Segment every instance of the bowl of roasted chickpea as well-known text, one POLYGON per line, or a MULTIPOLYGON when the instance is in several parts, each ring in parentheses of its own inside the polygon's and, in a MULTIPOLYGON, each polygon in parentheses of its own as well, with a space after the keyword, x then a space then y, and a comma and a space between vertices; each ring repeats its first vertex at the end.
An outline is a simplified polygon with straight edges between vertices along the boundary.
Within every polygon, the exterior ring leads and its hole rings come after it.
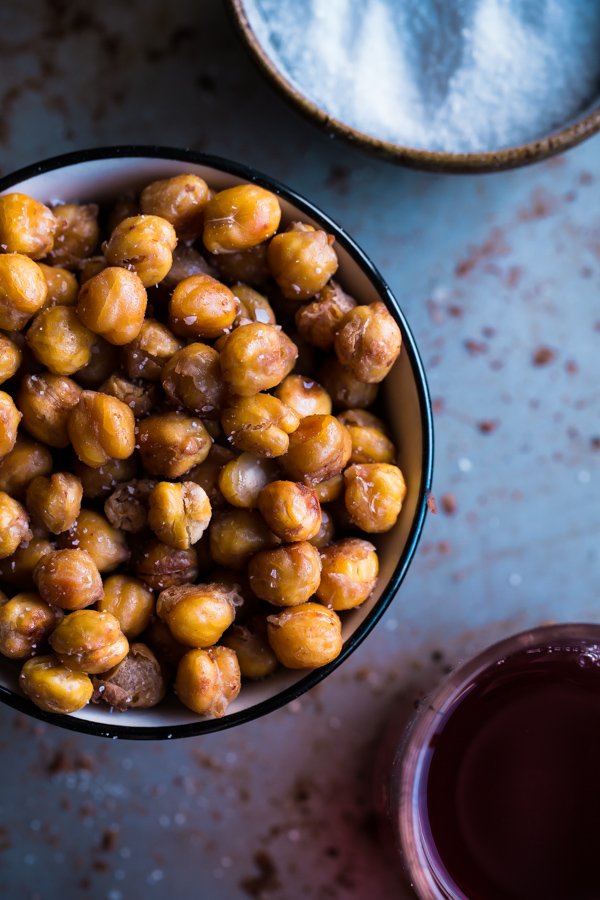
POLYGON ((243 723, 288 703, 332 672, 362 642, 394 597, 413 557, 425 519, 433 462, 432 414, 425 376, 413 336, 397 302, 365 254, 318 208, 270 179, 242 165, 195 152, 151 147, 123 147, 80 152, 42 162, 0 180, 0 700, 23 712, 74 730, 110 737, 162 739, 194 735, 243 723))

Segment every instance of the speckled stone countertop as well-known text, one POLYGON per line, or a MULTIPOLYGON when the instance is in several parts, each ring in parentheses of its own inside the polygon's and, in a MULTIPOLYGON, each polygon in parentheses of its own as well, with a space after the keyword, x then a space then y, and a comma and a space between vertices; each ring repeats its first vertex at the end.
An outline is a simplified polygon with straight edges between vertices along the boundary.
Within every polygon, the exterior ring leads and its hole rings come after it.
POLYGON ((408 896, 377 843, 370 803, 373 755, 383 726, 402 701, 420 697, 456 660, 513 631, 548 620, 599 620, 600 434, 600 137, 542 166, 486 177, 439 176, 409 172, 369 158, 323 134, 298 117, 252 67, 218 0, 68 2, 64 0, 5 0, 0 6, 0 174, 66 150, 129 142, 194 147, 252 164, 314 200, 354 237, 378 266, 403 306, 422 352, 436 409, 436 516, 429 516, 416 559, 386 618, 353 656, 320 687, 277 713, 233 731, 170 744, 121 743, 78 737, 0 708, 0 893, 11 900, 140 900, 201 897, 216 900, 394 900, 408 896))

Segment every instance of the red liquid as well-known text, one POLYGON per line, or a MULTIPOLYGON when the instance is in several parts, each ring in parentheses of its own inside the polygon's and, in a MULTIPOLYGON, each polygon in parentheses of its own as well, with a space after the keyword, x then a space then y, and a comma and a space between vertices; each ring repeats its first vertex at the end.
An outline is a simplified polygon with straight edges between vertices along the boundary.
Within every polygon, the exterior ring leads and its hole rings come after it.
POLYGON ((600 665, 580 652, 563 650, 517 655, 483 675, 443 719, 431 743, 423 817, 431 832, 427 850, 439 868, 447 873, 468 900, 600 900, 600 665))

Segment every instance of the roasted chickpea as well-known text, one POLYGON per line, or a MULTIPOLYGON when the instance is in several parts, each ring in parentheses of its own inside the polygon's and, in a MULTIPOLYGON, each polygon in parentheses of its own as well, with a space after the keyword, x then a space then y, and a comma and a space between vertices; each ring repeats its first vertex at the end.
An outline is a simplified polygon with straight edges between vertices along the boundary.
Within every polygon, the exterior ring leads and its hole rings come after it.
POLYGON ((258 507, 269 528, 284 541, 307 541, 318 533, 321 523, 321 509, 316 493, 312 488, 295 482, 277 480, 262 489, 258 497, 258 507))
POLYGON ((374 547, 370 542, 355 538, 346 538, 331 544, 321 552, 322 568, 321 581, 316 593, 319 601, 329 608, 337 611, 351 609, 361 604, 370 596, 377 582, 379 568, 378 557, 374 547))
POLYGON ((329 350, 334 346, 334 341, 344 316, 357 305, 355 300, 343 291, 336 282, 331 281, 318 293, 313 301, 297 310, 295 317, 295 324, 301 336, 312 345, 323 350, 329 350))
POLYGON ((235 459, 234 453, 230 450, 217 444, 213 444, 205 461, 193 468, 186 474, 186 480, 193 481, 204 489, 209 499, 213 511, 226 507, 226 502, 219 488, 219 475, 224 466, 229 462, 235 459))
POLYGON ((123 356, 124 366, 130 378, 143 378, 153 382, 160 381, 165 364, 184 346, 183 342, 175 336, 167 326, 151 318, 146 318, 143 323, 140 332, 132 342, 123 347, 123 356))
POLYGON ((330 610, 318 603, 308 602, 268 617, 268 636, 269 642, 279 661, 288 668, 299 669, 321 667, 331 662, 340 654, 343 644, 340 619, 334 611, 330 610))
POLYGON ((94 204, 81 205, 69 203, 56 205, 52 208, 52 212, 60 221, 60 228, 55 236, 53 248, 48 252, 48 258, 53 265, 63 266, 69 269, 75 269, 81 260, 92 255, 97 246, 99 238, 98 213, 98 206, 94 204))
POLYGON ((231 505, 242 508, 257 508, 259 492, 268 484, 277 477, 277 466, 271 460, 256 456, 245 451, 238 457, 227 463, 222 469, 219 476, 219 487, 223 496, 231 505))
POLYGON ((302 419, 299 426, 290 438, 289 450, 281 459, 282 469, 293 479, 302 482, 312 487, 319 482, 329 480, 342 471, 348 462, 351 454, 351 441, 347 429, 332 416, 326 415, 314 415, 302 419))
POLYGON ((122 632, 128 639, 132 639, 140 635, 150 624, 155 608, 154 594, 144 583, 133 577, 126 575, 113 575, 104 581, 104 594, 96 603, 95 609, 101 612, 109 612, 118 619, 122 632))
POLYGON ((178 666, 175 684, 176 693, 183 704, 198 714, 220 718, 225 714, 227 706, 240 693, 240 671, 235 652, 227 647, 215 647, 208 650, 194 649, 185 654, 178 666))
POLYGON ((19 434, 12 450, 0 460, 0 491, 4 491, 17 499, 24 497, 27 486, 38 475, 48 475, 53 469, 53 460, 51 452, 45 445, 32 440, 27 435, 19 434))
POLYGON ((168 670, 176 670, 180 660, 189 651, 189 647, 182 645, 173 637, 167 624, 161 620, 157 618, 152 623, 143 635, 145 643, 149 646, 168 670))
POLYGON ((227 647, 235 652, 239 665, 241 676, 253 680, 259 680, 271 674, 277 667, 278 661, 268 641, 266 616, 256 615, 245 625, 234 624, 223 636, 221 640, 221 645, 227 647))
POLYGON ((195 581, 199 573, 197 554, 193 547, 187 550, 180 550, 170 547, 157 539, 147 544, 136 560, 135 571, 136 576, 153 590, 160 591, 175 585, 181 585, 195 581))
POLYGON ((267 255, 268 267, 284 296, 290 299, 302 301, 310 298, 322 290, 338 267, 338 259, 333 247, 334 237, 321 230, 305 230, 306 226, 300 230, 296 227, 299 223, 294 223, 286 232, 276 235, 270 242, 267 255))
POLYGON ((74 475, 67 472, 55 472, 49 477, 39 476, 33 479, 27 487, 26 496, 26 506, 34 522, 40 525, 55 535, 72 528, 80 512, 83 490, 80 480, 74 475))
POLYGON ((359 528, 369 533, 379 533, 389 531, 397 521, 406 492, 406 486, 402 473, 397 466, 381 463, 372 464, 356 464, 349 467, 344 474, 346 486, 345 497, 345 504, 352 520, 359 528))
POLYGON ((182 281, 191 276, 199 274, 205 274, 215 278, 218 274, 216 270, 193 246, 189 246, 185 244, 178 244, 173 253, 173 263, 171 268, 161 283, 161 288, 171 291, 182 281))
POLYGON ((347 428, 352 442, 352 452, 349 463, 393 463, 396 457, 396 451, 394 445, 384 433, 376 428, 367 427, 348 424, 347 428))
POLYGON ((204 208, 209 196, 209 190, 205 180, 195 175, 189 174, 175 176, 171 178, 153 182, 143 190, 140 199, 141 210, 143 214, 162 217, 172 224, 180 240, 193 240, 202 234, 204 223, 204 208))
POLYGON ((40 311, 35 317, 26 334, 27 343, 37 360, 49 369, 51 373, 58 375, 71 375, 86 366, 92 359, 92 348, 96 340, 95 336, 80 320, 74 308, 65 306, 55 306, 40 311))
POLYGON ((17 344, 4 335, 0 333, 0 385, 8 380, 18 371, 22 361, 22 353, 17 344))
POLYGON ((47 295, 46 300, 42 308, 47 308, 58 305, 67 306, 76 306, 79 289, 79 284, 74 274, 66 269, 56 266, 51 266, 40 262, 37 264, 42 272, 47 286, 47 295))
POLYGON ((0 458, 6 456, 14 447, 16 442, 18 427, 22 417, 10 395, 4 391, 0 391, 0 458))
POLYGON ((93 692, 92 680, 84 673, 72 671, 68 666, 62 664, 54 653, 28 660, 23 667, 19 681, 21 689, 34 704, 44 711, 56 714, 66 714, 73 713, 84 707, 91 699, 93 692))
POLYGON ((81 481, 83 488, 83 496, 87 499, 107 498, 114 490, 116 486, 134 479, 138 471, 138 463, 136 457, 132 456, 125 460, 115 459, 110 459, 103 465, 99 467, 92 467, 88 466, 76 458, 74 462, 74 472, 81 481))
POLYGON ((357 380, 362 383, 377 383, 382 381, 390 371, 400 352, 401 346, 401 331, 386 307, 380 300, 367 306, 358 306, 346 313, 341 323, 334 344, 336 354, 341 364, 350 369, 357 380))
POLYGON ((10 556, 15 552, 21 542, 30 540, 33 536, 32 532, 29 526, 29 520, 26 510, 21 504, 4 492, 0 490, 0 560, 10 556))
POLYGON ((332 517, 327 509, 322 506, 321 511, 322 516, 320 529, 317 533, 309 542, 312 546, 321 551, 331 543, 335 536, 335 527, 332 517))
POLYGON ((84 325, 113 345, 121 346, 134 340, 139 334, 143 324, 147 303, 147 293, 141 280, 135 272, 115 266, 105 269, 85 282, 78 293, 77 314, 84 325))
POLYGON ((332 411, 332 402, 326 390, 316 382, 301 375, 288 375, 278 386, 274 392, 275 396, 292 409, 302 418, 311 415, 329 415, 332 411))
POLYGON ((62 611, 44 602, 36 592, 18 594, 0 606, 0 653, 11 659, 27 659, 34 655, 39 646, 44 643, 63 617, 62 611))
POLYGON ((210 551, 213 558, 217 564, 235 569, 243 569, 255 553, 279 543, 278 538, 270 530, 258 511, 242 509, 233 509, 214 515, 209 528, 210 551))
POLYGON ((45 537, 38 537, 34 534, 32 538, 20 545, 12 555, 0 561, 0 582, 16 587, 21 591, 29 591, 34 589, 35 585, 33 574, 35 567, 41 558, 48 553, 53 552, 55 548, 45 537))
POLYGON ((276 233, 281 217, 281 211, 278 199, 274 194, 257 185, 249 184, 242 184, 219 192, 210 199, 204 209, 204 221, 203 242, 210 253, 226 253, 248 249, 262 243, 276 233))
POLYGON ((351 370, 343 366, 336 357, 329 357, 319 371, 319 380, 331 396, 334 407, 339 409, 358 408, 364 408, 369 406, 375 401, 378 391, 378 385, 359 382, 354 376, 351 370))
POLYGON ((102 700, 112 707, 122 712, 130 708, 150 708, 158 704, 164 697, 167 689, 167 683, 160 664, 152 652, 144 643, 131 644, 128 654, 122 661, 105 673, 93 677, 94 692, 93 701, 98 702, 102 700))
POLYGON ((230 289, 239 302, 240 309, 234 323, 236 327, 244 324, 253 323, 259 323, 276 325, 276 319, 275 314, 267 298, 245 284, 237 284, 230 289))
POLYGON ((48 372, 43 372, 38 375, 28 375, 23 378, 17 396, 17 403, 23 415, 23 425, 32 436, 53 447, 62 448, 67 447, 70 442, 67 427, 70 412, 78 404, 81 388, 68 377, 55 375, 48 372))
POLYGON ((230 331, 239 310, 239 302, 229 288, 207 274, 197 274, 184 279, 175 288, 169 304, 169 327, 177 334, 185 337, 208 338, 216 338, 230 331))
POLYGON ((140 422, 138 426, 139 449, 144 467, 150 474, 163 476, 167 478, 176 478, 183 475, 196 465, 204 461, 208 454, 211 444, 211 439, 201 420, 178 412, 172 412, 150 416, 140 422))
POLYGON ((82 462, 92 467, 102 466, 110 459, 125 459, 133 454, 135 447, 135 421, 133 413, 128 406, 115 398, 103 393, 85 390, 81 394, 77 404, 69 414, 68 425, 68 433, 75 452, 82 462))
POLYGON ((148 528, 148 498, 156 483, 153 479, 134 479, 119 484, 104 503, 104 511, 107 518, 113 526, 130 533, 140 533, 148 528))
POLYGON ((296 606, 305 602, 317 591, 321 577, 321 561, 319 552, 308 541, 299 541, 269 550, 259 552, 250 561, 248 571, 251 590, 260 598, 276 606, 296 606))
POLYGON ((18 253, 25 255, 33 260, 41 259, 52 250, 57 232, 61 226, 60 222, 48 207, 23 193, 15 192, 0 196, 0 246, 6 254, 18 253))
POLYGON ((112 374, 109 379, 100 386, 100 392, 116 398, 130 408, 136 419, 149 415, 156 406, 158 399, 158 393, 157 386, 151 382, 132 382, 117 372, 112 374))
POLYGON ((90 362, 75 374, 76 380, 82 387, 93 390, 97 390, 101 384, 107 380, 119 367, 119 349, 114 345, 109 343, 100 337, 95 336, 95 341, 92 347, 90 362))
POLYGON ((7 331, 19 331, 25 326, 35 313, 42 308, 46 300, 48 291, 45 279, 38 265, 26 256, 16 253, 0 253, 0 328, 7 331))
POLYGON ((58 543, 61 548, 75 548, 86 550, 90 554, 98 569, 103 574, 111 572, 121 564, 129 560, 130 554, 123 532, 113 527, 103 515, 94 511, 83 509, 72 528, 60 535, 58 543))
POLYGON ((170 270, 172 263, 172 253, 178 241, 173 226, 163 218, 152 215, 142 215, 124 219, 114 230, 109 240, 102 247, 105 256, 111 266, 119 266, 134 272, 139 276, 145 288, 158 284, 170 270))
POLYGON ((220 361, 223 376, 233 392, 239 396, 250 397, 261 391, 277 386, 293 368, 297 355, 297 348, 289 338, 276 326, 259 323, 253 323, 237 327, 228 338, 221 352, 220 361))
POLYGON ((109 263, 103 255, 97 255, 81 260, 78 265, 78 270, 79 284, 82 285, 88 280, 98 274, 106 268, 108 267, 109 263))
POLYGON ((49 638, 49 643, 61 662, 72 670, 89 674, 98 674, 107 671, 125 658, 129 649, 128 641, 121 631, 118 619, 109 613, 88 609, 80 609, 65 617, 49 638))
POLYGON ((332 478, 314 485, 314 489, 321 504, 334 501, 343 495, 345 488, 343 474, 341 473, 332 477, 332 478))
POLYGON ((33 571, 33 579, 43 600, 53 606, 68 610, 76 610, 85 608, 101 600, 104 594, 100 573, 90 553, 85 550, 72 548, 53 551, 41 557, 33 571))
POLYGON ((162 385, 169 400, 174 406, 182 406, 193 414, 205 418, 218 419, 226 403, 229 393, 227 386, 222 378, 218 352, 204 343, 193 343, 175 353, 162 369, 162 385))
POLYGON ((263 393, 250 397, 232 397, 229 406, 223 413, 221 423, 228 440, 241 450, 265 457, 279 457, 287 451, 289 444, 289 435, 295 431, 301 419, 294 411, 275 397, 263 393))
POLYGON ((175 639, 188 647, 207 648, 216 643, 224 632, 233 622, 235 615, 235 607, 243 602, 235 589, 223 584, 188 584, 169 588, 162 591, 157 600, 156 610, 159 617, 166 621, 175 639))
POLYGON ((203 488, 193 482, 174 483, 166 482, 159 482, 150 493, 149 500, 148 523, 158 538, 168 545, 178 549, 187 549, 200 540, 209 523, 211 516, 211 508, 209 499, 203 488))

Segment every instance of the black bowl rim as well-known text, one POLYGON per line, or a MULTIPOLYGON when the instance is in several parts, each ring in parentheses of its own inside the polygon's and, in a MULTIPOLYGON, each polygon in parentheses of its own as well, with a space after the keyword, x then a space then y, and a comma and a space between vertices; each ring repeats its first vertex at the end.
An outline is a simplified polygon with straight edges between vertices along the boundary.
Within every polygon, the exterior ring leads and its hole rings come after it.
POLYGON ((0 179, 0 192, 37 175, 81 163, 114 158, 157 158, 205 165, 258 184, 281 196, 335 235, 336 239, 372 282, 380 295, 385 300, 403 332, 403 352, 408 354, 417 385, 423 428, 422 475, 416 512, 403 552, 387 585, 376 606, 344 644, 341 654, 330 664, 312 671, 295 684, 272 697, 246 709, 219 719, 204 719, 194 723, 169 726, 125 726, 92 722, 67 715, 62 716, 42 711, 28 699, 0 686, 0 701, 17 710, 46 722, 77 732, 115 739, 161 740, 196 736, 229 728, 251 721, 286 705, 319 683, 338 667, 359 645, 386 611, 405 576, 417 548, 427 512, 427 501, 432 482, 434 441, 432 405, 424 369, 414 338, 398 302, 377 269, 344 229, 311 203, 294 191, 250 167, 224 158, 192 150, 150 145, 119 145, 81 150, 59 155, 25 167, 0 179))

